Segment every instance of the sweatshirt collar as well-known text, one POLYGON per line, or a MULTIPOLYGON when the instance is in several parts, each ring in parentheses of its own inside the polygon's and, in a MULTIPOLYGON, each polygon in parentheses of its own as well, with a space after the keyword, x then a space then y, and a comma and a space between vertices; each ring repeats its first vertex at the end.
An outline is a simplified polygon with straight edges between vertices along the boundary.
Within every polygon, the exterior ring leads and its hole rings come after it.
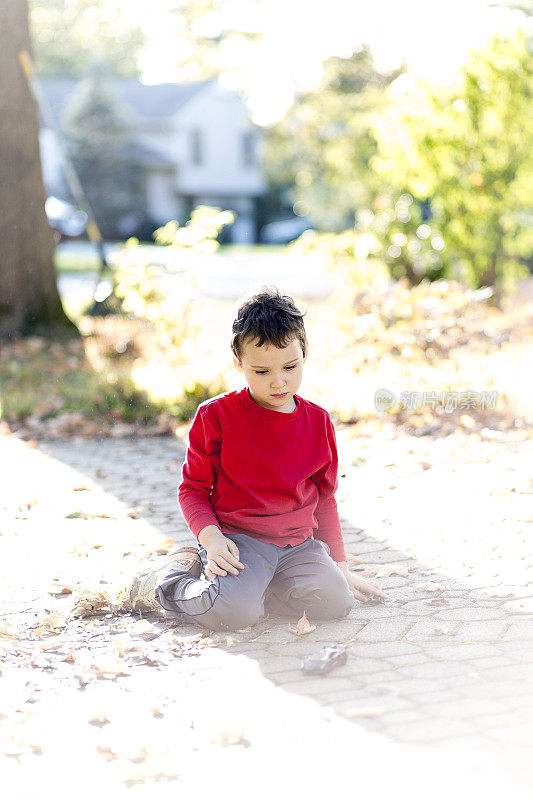
POLYGON ((295 394, 294 399, 297 407, 290 413, 286 413, 266 408, 258 404, 251 396, 248 385, 241 390, 240 394, 241 400, 246 409, 265 421, 269 420, 273 422, 289 422, 299 417, 303 407, 303 400, 299 395, 295 394))

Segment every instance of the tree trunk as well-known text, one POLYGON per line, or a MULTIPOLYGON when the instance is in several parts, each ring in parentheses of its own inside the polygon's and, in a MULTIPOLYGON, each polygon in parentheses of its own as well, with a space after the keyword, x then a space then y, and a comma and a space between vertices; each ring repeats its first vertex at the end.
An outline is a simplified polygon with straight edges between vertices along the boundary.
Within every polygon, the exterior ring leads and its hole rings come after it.
POLYGON ((18 51, 30 49, 27 0, 0 0, 0 277, 0 338, 10 338, 15 335, 72 336, 77 334, 77 329, 64 313, 57 287, 53 258, 53 234, 48 224, 44 208, 45 199, 39 147, 37 109, 18 59, 18 51))

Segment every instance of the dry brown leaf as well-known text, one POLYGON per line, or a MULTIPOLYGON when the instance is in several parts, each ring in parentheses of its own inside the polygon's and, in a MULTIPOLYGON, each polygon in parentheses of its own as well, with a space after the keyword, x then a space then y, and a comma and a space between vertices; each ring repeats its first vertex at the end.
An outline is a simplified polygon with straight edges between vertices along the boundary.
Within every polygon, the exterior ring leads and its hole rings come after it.
POLYGON ((406 577, 409 571, 408 567, 397 564, 385 564, 383 565, 372 565, 366 568, 362 573, 363 576, 388 577, 395 575, 406 577))
POLYGON ((64 584, 58 583, 52 583, 47 590, 49 594, 53 595, 57 597, 66 596, 72 593, 72 589, 64 584))
POLYGON ((426 602, 426 605, 433 606, 443 606, 448 604, 448 600, 447 600, 443 598, 434 598, 431 600, 426 602))
POLYGON ((94 713, 88 720, 89 724, 93 725, 97 727, 102 727, 110 723, 110 721, 105 713, 94 713))
POLYGON ((346 716, 351 718, 360 717, 373 717, 378 716, 384 713, 385 709, 380 707, 355 707, 357 708, 352 708, 345 712, 346 716))
POLYGON ((226 639, 226 645, 227 647, 231 647, 235 646, 236 641, 233 637, 227 636, 226 639))
POLYGON ((103 746, 97 745, 96 749, 98 753, 104 757, 108 761, 116 759, 118 756, 113 752, 109 746, 103 746))
POLYGON ((108 676, 107 675, 115 677, 120 676, 124 676, 130 674, 125 667, 125 666, 119 657, 105 656, 98 661, 92 664, 90 668, 93 674, 94 674, 98 677, 108 676))
POLYGON ((445 588, 443 585, 432 581, 428 581, 414 586, 412 588, 417 591, 434 592, 444 590, 445 588))
POLYGON ((66 626, 66 622, 60 615, 49 615, 40 619, 38 627, 33 631, 38 637, 42 636, 44 632, 49 632, 57 634, 66 626))
POLYGON ((109 595, 103 592, 97 592, 86 590, 80 592, 77 598, 76 603, 71 613, 71 617, 85 617, 94 615, 100 613, 102 609, 107 608, 112 604, 112 600, 109 595))
POLYGON ((16 639, 20 639, 20 634, 15 627, 8 623, 4 621, 0 621, 0 638, 16 639))
POLYGON ((293 633, 299 636, 307 634, 311 632, 316 629, 316 625, 310 624, 308 620, 304 611, 303 615, 298 621, 295 628, 288 624, 288 630, 293 633))
POLYGON ((45 642, 40 642, 39 645, 40 649, 46 651, 58 650, 62 646, 60 642, 52 641, 43 641, 45 642))
POLYGON ((90 491, 88 487, 84 485, 82 486, 77 486, 72 488, 72 491, 78 492, 79 491, 90 491))
POLYGON ((157 554, 165 554, 174 548, 176 543, 174 537, 166 537, 158 542, 154 550, 148 552, 148 554, 154 553, 157 554))
POLYGON ((236 629, 236 632, 243 633, 250 632, 251 630, 251 626, 248 626, 240 629, 236 629))
POLYGON ((61 661, 69 663, 75 663, 75 648, 72 648, 67 656, 64 657, 61 661))
POLYGON ((361 563, 361 559, 354 555, 350 553, 348 553, 347 556, 349 560, 352 564, 359 564, 361 563))
POLYGON ((135 622, 130 629, 130 634, 133 636, 139 636, 144 637, 148 636, 151 638, 155 637, 158 633, 157 629, 148 620, 144 619, 140 619, 135 622))

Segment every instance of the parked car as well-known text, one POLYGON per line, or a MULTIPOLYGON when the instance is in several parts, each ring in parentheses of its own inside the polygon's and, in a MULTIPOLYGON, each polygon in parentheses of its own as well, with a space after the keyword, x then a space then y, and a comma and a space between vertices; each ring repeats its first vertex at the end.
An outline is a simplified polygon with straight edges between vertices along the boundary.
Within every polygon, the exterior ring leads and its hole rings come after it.
POLYGON ((45 210, 49 224, 53 229, 56 235, 56 241, 58 242, 62 239, 72 239, 80 236, 84 233, 88 215, 71 204, 54 196, 49 196, 45 202, 45 210))
POLYGON ((310 221, 304 217, 294 217, 269 223, 263 226, 260 233, 261 241, 268 244, 285 244, 294 240, 307 230, 309 230, 313 227, 310 221))

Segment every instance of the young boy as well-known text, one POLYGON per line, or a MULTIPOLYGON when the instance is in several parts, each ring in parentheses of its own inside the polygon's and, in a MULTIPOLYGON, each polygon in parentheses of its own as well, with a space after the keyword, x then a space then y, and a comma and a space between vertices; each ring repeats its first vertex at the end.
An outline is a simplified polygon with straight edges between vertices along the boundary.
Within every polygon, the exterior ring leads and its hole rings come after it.
POLYGON ((135 579, 129 592, 133 610, 167 609, 213 630, 233 630, 255 624, 265 612, 299 618, 305 612, 310 620, 342 619, 349 613, 355 598, 366 601, 369 596, 386 597, 377 583, 363 580, 348 570, 336 500, 338 462, 335 434, 328 412, 297 394, 308 352, 303 316, 290 298, 267 288, 239 307, 231 343, 235 367, 244 374, 247 387, 211 398, 199 405, 189 433, 189 442, 177 498, 184 518, 199 546, 183 548, 159 569, 145 571, 135 579))

